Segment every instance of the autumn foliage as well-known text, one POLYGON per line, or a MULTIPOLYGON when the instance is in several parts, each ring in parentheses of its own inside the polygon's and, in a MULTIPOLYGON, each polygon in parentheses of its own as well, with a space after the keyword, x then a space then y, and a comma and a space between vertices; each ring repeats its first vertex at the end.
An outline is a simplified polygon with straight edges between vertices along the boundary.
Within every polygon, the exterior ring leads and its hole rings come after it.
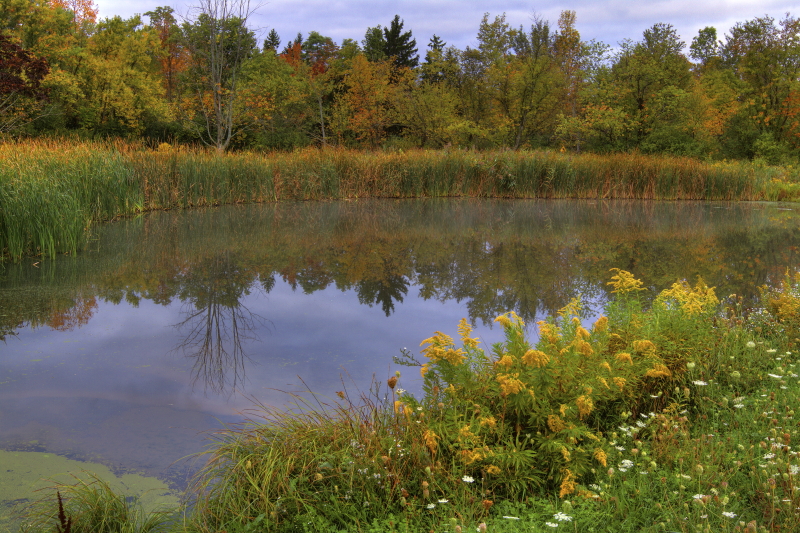
POLYGON ((387 26, 367 27, 363 40, 346 39, 339 43, 314 30, 283 43, 274 28, 261 45, 244 12, 216 16, 210 12, 180 22, 170 7, 161 7, 126 20, 116 17, 99 21, 93 0, 50 0, 27 3, 24 7, 0 7, 9 29, 3 37, 4 62, 3 94, 37 91, 51 99, 48 113, 32 113, 29 102, 15 101, 3 113, 28 118, 5 126, 5 132, 22 135, 65 134, 76 131, 115 137, 143 137, 150 143, 209 144, 219 149, 282 149, 334 145, 356 148, 397 148, 552 149, 569 152, 664 154, 714 160, 750 159, 762 164, 792 163, 800 146, 800 61, 800 21, 788 13, 781 20, 766 16, 735 24, 720 41, 716 28, 703 28, 687 47, 671 24, 660 22, 644 30, 639 40, 628 39, 614 52, 605 44, 584 38, 577 29, 579 14, 565 9, 554 24, 538 16, 528 27, 514 28, 505 15, 486 15, 478 22, 476 47, 458 48, 433 35, 424 54, 398 14, 387 26))

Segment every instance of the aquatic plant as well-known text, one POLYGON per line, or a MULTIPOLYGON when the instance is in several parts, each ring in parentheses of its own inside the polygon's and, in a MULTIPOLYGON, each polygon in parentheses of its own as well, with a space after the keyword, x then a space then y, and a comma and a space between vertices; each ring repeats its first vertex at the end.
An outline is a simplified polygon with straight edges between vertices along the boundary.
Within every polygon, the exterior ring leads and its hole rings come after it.
POLYGON ((174 519, 174 513, 178 510, 158 510, 147 513, 136 500, 114 492, 108 484, 98 477, 86 472, 85 479, 75 477, 75 484, 59 483, 45 492, 42 498, 30 505, 22 514, 23 522, 21 532, 55 531, 63 533, 155 533, 167 530, 174 519))

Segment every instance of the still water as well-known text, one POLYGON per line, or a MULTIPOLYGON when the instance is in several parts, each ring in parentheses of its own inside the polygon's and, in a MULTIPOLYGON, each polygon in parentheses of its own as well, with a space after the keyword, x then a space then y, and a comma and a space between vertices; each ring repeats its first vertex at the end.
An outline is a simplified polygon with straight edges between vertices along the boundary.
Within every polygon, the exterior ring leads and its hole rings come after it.
MULTIPOLYGON (((797 263, 800 240, 800 215, 795 207, 772 204, 727 204, 561 201, 433 200, 379 200, 234 206, 179 212, 160 212, 99 227, 86 250, 75 256, 0 266, 0 432, 0 449, 49 453, 104 464, 116 472, 140 472, 180 487, 193 466, 183 458, 204 449, 205 433, 237 420, 257 402, 285 406, 291 393, 309 389, 329 397, 342 388, 367 390, 373 378, 382 381, 398 367, 391 360, 405 347, 418 354, 418 343, 437 329, 453 335, 459 318, 468 316, 487 346, 501 338, 492 321, 497 314, 513 309, 531 324, 581 294, 589 315, 599 313, 606 299, 610 267, 630 270, 655 292, 682 278, 703 277, 722 297, 734 293, 753 299, 760 285, 777 281, 797 263)), ((416 370, 403 368, 402 387, 416 390, 416 370)))

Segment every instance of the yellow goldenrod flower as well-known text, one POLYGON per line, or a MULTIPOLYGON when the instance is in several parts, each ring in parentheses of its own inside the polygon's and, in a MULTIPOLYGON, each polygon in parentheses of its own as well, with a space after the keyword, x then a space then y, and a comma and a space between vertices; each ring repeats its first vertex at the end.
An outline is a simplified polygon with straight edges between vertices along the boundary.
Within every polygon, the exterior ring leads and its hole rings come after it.
POLYGON ((400 413, 404 405, 402 401, 398 400, 394 401, 394 413, 396 414, 400 413))
POLYGON ((635 352, 639 353, 651 355, 655 354, 656 350, 656 345, 652 341, 648 340, 636 340, 632 342, 635 352))
POLYGON ((580 313, 581 307, 582 307, 581 303, 580 298, 573 298, 568 304, 558 311, 559 316, 565 319, 571 317, 573 324, 576 319, 579 324, 580 320, 576 318, 580 313))
POLYGON ((486 472, 489 474, 496 475, 501 473, 501 469, 495 465, 491 465, 487 467, 486 472))
POLYGON ((580 353, 585 356, 590 356, 594 354, 594 350, 590 344, 584 340, 576 340, 574 343, 576 350, 580 353))
POLYGON ((522 360, 523 364, 537 368, 545 366, 550 360, 550 356, 544 352, 537 350, 530 349, 523 355, 522 360))
POLYGON ((500 384, 501 390, 501 395, 505 397, 511 394, 516 394, 525 388, 524 383, 518 379, 519 373, 512 374, 498 374, 496 377, 496 381, 500 384))
POLYGON ((621 390, 623 390, 624 386, 625 386, 626 382, 625 378, 619 377, 614 377, 613 380, 614 384, 621 390))
POLYGON ((577 486, 575 474, 574 474, 568 469, 564 469, 564 476, 561 483, 560 488, 559 497, 562 498, 574 492, 577 486))
POLYGON ((491 428, 495 428, 497 423, 495 418, 491 416, 487 417, 480 420, 480 425, 483 426, 487 426, 491 428))
POLYGON ((476 450, 462 450, 461 453, 463 462, 468 465, 481 460, 485 457, 480 451, 476 450))
POLYGON ((608 384, 606 379, 601 377, 600 376, 599 380, 602 385, 607 389, 610 389, 610 387, 608 384))
POLYGON ((423 340, 419 346, 429 345, 422 350, 422 354, 429 358, 432 362, 441 361, 446 361, 452 364, 457 365, 462 364, 466 357, 465 352, 460 348, 456 348, 452 338, 440 331, 436 331, 433 337, 423 340))
POLYGON ((441 354, 441 358, 445 360, 454 365, 458 365, 463 363, 466 358, 465 352, 461 348, 457 349, 450 349, 441 354))
POLYGON ((604 332, 608 329, 608 318, 602 315, 595 323, 593 327, 593 331, 597 333, 604 332))
POLYGON ((588 330, 581 326, 577 326, 575 334, 575 339, 582 339, 584 340, 589 338, 590 334, 588 330))
POLYGON ((493 321, 500 323, 502 326, 507 327, 512 327, 512 323, 508 316, 504 314, 505 315, 500 315, 493 321))
POLYGON ((654 306, 664 309, 679 309, 689 315, 695 315, 704 314, 715 310, 719 302, 715 294, 713 287, 709 288, 702 279, 698 277, 698 281, 694 288, 691 288, 688 283, 684 280, 674 283, 670 288, 663 291, 658 296, 654 302, 654 306))
POLYGON ((495 362, 495 365, 503 367, 507 370, 508 369, 512 366, 513 366, 514 361, 513 359, 510 355, 506 354, 498 360, 498 361, 495 362))
POLYGON ((613 293, 624 294, 630 292, 645 290, 640 280, 635 279, 631 273, 617 268, 613 268, 609 271, 617 273, 611 277, 612 281, 607 283, 614 288, 613 293))
POLYGON ((654 367, 648 370, 645 375, 648 377, 652 377, 657 378, 663 377, 667 378, 672 376, 671 372, 665 365, 661 364, 655 364, 654 367))
POLYGON ((466 337, 462 339, 463 343, 466 347, 473 348, 477 348, 480 341, 478 338, 472 338, 466 337))
POLYGON ((435 434, 436 433, 429 429, 423 433, 423 439, 426 445, 432 454, 435 454, 437 447, 437 443, 439 436, 435 434))
POLYGON ((604 362, 600 364, 600 367, 605 369, 609 371, 609 372, 612 370, 610 364, 606 361, 602 361, 604 362))
POLYGON ((580 395, 576 400, 576 404, 578 408, 579 412, 579 417, 582 419, 589 414, 594 410, 594 404, 592 399, 587 395, 580 395))
POLYGON ((564 446, 560 447, 560 452, 565 461, 565 462, 569 462, 571 459, 571 455, 568 449, 564 446))
POLYGON ((536 323, 539 327, 540 338, 545 340, 551 344, 555 344, 559 341, 561 337, 559 333, 558 328, 553 324, 549 323, 545 321, 540 321, 536 323))
POLYGON ((596 448, 594 451, 593 457, 604 467, 608 466, 607 465, 607 455, 605 451, 601 448, 596 448))
POLYGON ((422 365, 420 369, 420 373, 422 378, 425 378, 425 376, 428 372, 430 369, 429 365, 427 364, 423 365, 422 365))
POLYGON ((463 338, 468 337, 472 330, 472 325, 467 322, 466 318, 462 318, 458 325, 457 330, 459 334, 463 338))
POLYGON ((547 424, 550 430, 555 433, 559 432, 565 429, 566 425, 562 419, 558 415, 552 414, 547 417, 547 424))
POLYGON ((620 353, 615 355, 615 358, 620 362, 626 362, 632 366, 633 362, 630 354, 628 353, 620 353))

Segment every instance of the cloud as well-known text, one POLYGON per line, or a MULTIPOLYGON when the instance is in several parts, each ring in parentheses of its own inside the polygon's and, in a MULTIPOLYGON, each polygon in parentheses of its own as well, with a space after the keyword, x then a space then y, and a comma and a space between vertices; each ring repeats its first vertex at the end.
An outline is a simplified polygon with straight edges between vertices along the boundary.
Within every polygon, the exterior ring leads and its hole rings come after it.
MULTIPOLYGON (((477 32, 484 12, 490 12, 491 17, 505 13, 507 22, 513 27, 529 27, 535 14, 549 21, 554 30, 561 10, 576 10, 578 29, 585 40, 595 39, 613 45, 626 38, 639 40, 644 30, 659 22, 672 24, 688 45, 700 29, 706 26, 715 26, 721 38, 735 23, 769 14, 778 20, 787 12, 797 11, 799 6, 796 2, 781 0, 721 0, 701 2, 694 0, 667 0, 649 1, 615 0, 597 1, 585 0, 559 1, 543 5, 521 0, 509 0, 489 3, 465 0, 308 0, 301 2, 294 0, 271 0, 260 6, 250 26, 264 34, 270 29, 276 29, 284 43, 300 32, 304 35, 313 30, 341 42, 345 37, 361 41, 367 28, 378 25, 387 26, 396 13, 405 21, 404 29, 412 31, 420 51, 424 50, 431 36, 436 34, 449 44, 460 48, 477 46, 477 32)), ((99 4, 101 18, 118 14, 124 18, 153 9, 164 2, 149 0, 131 3, 126 0, 108 0, 99 4)), ((190 3, 173 4, 177 13, 186 14, 190 3)))

